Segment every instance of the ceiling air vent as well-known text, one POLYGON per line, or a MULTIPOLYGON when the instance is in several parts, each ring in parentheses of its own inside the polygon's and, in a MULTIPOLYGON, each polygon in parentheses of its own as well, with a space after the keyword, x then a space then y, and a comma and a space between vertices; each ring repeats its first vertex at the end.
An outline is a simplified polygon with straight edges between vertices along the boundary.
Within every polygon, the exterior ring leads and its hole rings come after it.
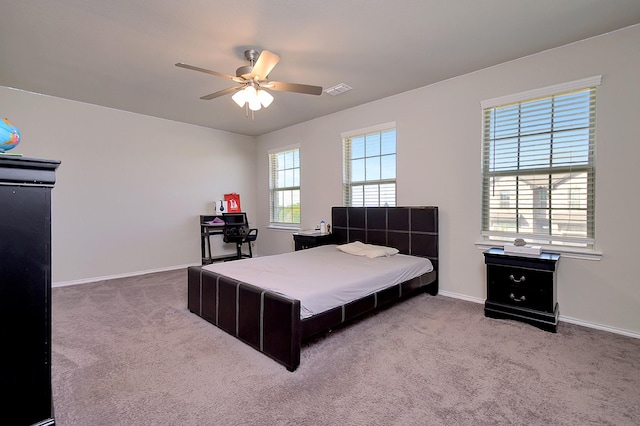
POLYGON ((352 88, 344 83, 341 83, 326 89, 323 91, 329 95, 336 96, 345 92, 352 90, 352 88))

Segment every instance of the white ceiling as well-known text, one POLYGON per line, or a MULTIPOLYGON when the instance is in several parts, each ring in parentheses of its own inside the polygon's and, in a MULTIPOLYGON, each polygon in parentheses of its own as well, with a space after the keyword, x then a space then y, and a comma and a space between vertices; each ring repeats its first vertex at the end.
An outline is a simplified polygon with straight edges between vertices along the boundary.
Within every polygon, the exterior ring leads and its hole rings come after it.
POLYGON ((0 9, 0 85, 247 135, 259 135, 351 107, 569 43, 640 23, 640 0, 234 0, 3 0, 0 9), (270 80, 316 85, 327 88, 342 82, 354 89, 336 97, 273 92, 275 99, 270 108, 257 111, 253 123, 228 96, 206 101, 198 97, 235 85, 229 80, 173 66, 178 61, 233 75, 238 67, 247 64, 242 52, 249 48, 272 51, 282 58, 270 75, 270 80))

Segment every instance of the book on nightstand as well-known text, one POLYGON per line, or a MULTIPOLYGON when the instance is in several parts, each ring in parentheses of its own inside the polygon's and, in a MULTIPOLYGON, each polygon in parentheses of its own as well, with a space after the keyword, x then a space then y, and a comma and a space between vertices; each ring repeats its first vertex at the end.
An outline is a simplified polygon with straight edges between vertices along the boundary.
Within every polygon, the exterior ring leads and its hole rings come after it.
POLYGON ((522 256, 533 256, 533 257, 541 255, 542 250, 541 246, 526 245, 522 246, 517 246, 513 244, 509 243, 505 243, 503 248, 505 254, 510 254, 522 256))

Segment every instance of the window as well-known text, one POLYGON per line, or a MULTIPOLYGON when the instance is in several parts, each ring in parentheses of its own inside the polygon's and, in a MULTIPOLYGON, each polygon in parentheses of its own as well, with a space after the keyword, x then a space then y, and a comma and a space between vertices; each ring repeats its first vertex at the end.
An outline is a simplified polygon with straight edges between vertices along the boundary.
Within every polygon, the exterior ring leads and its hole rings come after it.
POLYGON ((595 109, 596 87, 600 82, 600 76, 506 98, 483 102, 483 155, 482 232, 485 240, 511 241, 518 236, 533 244, 593 249, 595 234, 594 206, 595 192, 595 109))
POLYGON ((396 206, 396 134, 395 123, 387 123, 387 124, 343 135, 344 170, 343 179, 343 201, 345 206, 363 207, 361 206, 396 206))
POLYGON ((295 147, 269 153, 270 187, 270 222, 275 225, 296 225, 300 224, 300 167, 299 148, 295 147))

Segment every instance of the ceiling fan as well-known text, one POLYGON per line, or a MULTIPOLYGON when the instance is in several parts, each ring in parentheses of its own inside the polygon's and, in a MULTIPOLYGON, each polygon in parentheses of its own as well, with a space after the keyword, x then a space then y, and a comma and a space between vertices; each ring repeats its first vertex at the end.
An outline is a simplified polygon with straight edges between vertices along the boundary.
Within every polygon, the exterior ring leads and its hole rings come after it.
POLYGON ((268 107, 273 100, 273 96, 265 89, 315 95, 320 95, 323 89, 319 86, 269 81, 268 77, 273 68, 278 64, 280 56, 266 50, 259 52, 250 48, 244 52, 245 58, 249 61, 249 65, 237 68, 235 77, 230 75, 182 63, 176 63, 175 65, 182 68, 193 70, 228 79, 238 83, 238 85, 203 96, 199 99, 210 100, 235 92, 232 98, 240 107, 245 107, 247 115, 250 109, 253 119, 253 112, 258 110, 262 107, 268 107))

